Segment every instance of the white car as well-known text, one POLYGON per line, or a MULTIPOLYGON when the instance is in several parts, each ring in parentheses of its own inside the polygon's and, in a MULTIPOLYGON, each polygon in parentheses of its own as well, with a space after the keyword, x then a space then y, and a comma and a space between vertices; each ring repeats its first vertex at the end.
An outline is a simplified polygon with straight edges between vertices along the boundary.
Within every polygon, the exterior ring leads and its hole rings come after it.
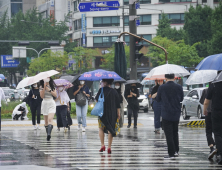
POLYGON ((143 110, 144 112, 148 112, 149 103, 148 98, 144 95, 140 95, 140 97, 138 98, 140 110, 143 110))

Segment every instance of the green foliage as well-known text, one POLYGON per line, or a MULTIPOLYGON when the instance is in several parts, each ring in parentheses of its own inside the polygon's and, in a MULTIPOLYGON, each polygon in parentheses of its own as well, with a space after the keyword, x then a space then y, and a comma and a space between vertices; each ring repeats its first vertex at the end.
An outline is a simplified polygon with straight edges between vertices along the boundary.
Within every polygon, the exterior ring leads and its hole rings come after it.
POLYGON ((198 42, 202 42, 200 44, 196 46, 197 50, 198 50, 198 54, 200 57, 204 57, 208 56, 207 47, 207 41, 211 39, 212 35, 211 28, 211 18, 212 12, 213 10, 208 6, 207 6, 202 7, 201 5, 197 5, 196 8, 192 6, 190 7, 188 12, 185 13, 185 23, 184 27, 185 35, 185 42, 190 45, 192 45, 198 42))
MULTIPOLYGON (((15 15, 15 16, 8 20, 7 10, 0 19, 0 39, 3 40, 59 40, 61 43, 62 39, 68 43, 68 38, 66 34, 65 34, 69 29, 66 23, 66 21, 60 22, 55 21, 50 18, 43 18, 41 14, 38 13, 37 9, 33 9, 23 14, 22 10, 15 15), (27 21, 27 22, 20 21, 22 20, 27 21)), ((22 72, 30 66, 26 61, 26 59, 20 59, 20 65, 16 68, 1 68, 0 71, 6 75, 14 74, 17 72, 22 72)), ((12 46, 18 46, 18 43, 0 43, 0 55, 8 55, 12 54, 12 46)), ((49 48, 48 43, 31 43, 27 48, 33 48, 39 51, 44 48, 49 48)), ((27 57, 37 57, 37 53, 31 50, 27 50, 27 57)))
POLYGON ((95 58, 95 56, 101 55, 99 54, 99 49, 94 49, 81 47, 74 47, 69 54, 70 55, 72 55, 72 58, 75 60, 76 64, 76 69, 77 73, 80 73, 88 71, 91 69, 92 69, 92 63, 95 58))
MULTIPOLYGON (((193 66, 197 63, 198 63, 203 59, 198 56, 198 54, 196 48, 197 43, 191 46, 185 44, 184 40, 174 41, 171 40, 164 37, 165 38, 158 36, 156 37, 151 41, 163 47, 167 50, 168 54, 168 63, 170 64, 174 64, 189 67, 193 66)), ((146 56, 151 57, 152 61, 153 67, 164 64, 166 63, 165 58, 165 54, 161 49, 156 47, 157 46, 150 46, 150 49, 147 55, 146 56)))
POLYGON ((171 39, 175 41, 182 40, 184 36, 184 30, 182 29, 178 30, 175 28, 171 28, 170 23, 171 23, 171 19, 168 18, 167 14, 163 13, 161 15, 161 20, 160 18, 159 23, 157 31, 157 36, 166 37, 169 39, 171 39))
POLYGON ((222 46, 221 42, 222 38, 222 34, 221 30, 222 24, 222 2, 219 3, 219 4, 212 13, 211 20, 211 27, 212 39, 209 41, 208 42, 207 48, 210 55, 215 54, 222 53, 222 46))
POLYGON ((47 52, 43 54, 38 58, 35 59, 31 61, 28 71, 27 70, 28 76, 32 76, 37 74, 35 73, 51 70, 62 70, 65 65, 66 67, 68 60, 68 56, 66 52, 51 52, 51 50, 48 50, 47 52))
MULTIPOLYGON (((101 67, 107 70, 112 70, 113 72, 114 68, 114 64, 115 52, 115 46, 113 45, 112 47, 108 49, 109 53, 108 53, 104 55, 103 54, 103 59, 101 67)), ((126 60, 127 64, 127 68, 131 67, 130 66, 130 51, 129 46, 126 45, 124 46, 125 50, 126 60)))

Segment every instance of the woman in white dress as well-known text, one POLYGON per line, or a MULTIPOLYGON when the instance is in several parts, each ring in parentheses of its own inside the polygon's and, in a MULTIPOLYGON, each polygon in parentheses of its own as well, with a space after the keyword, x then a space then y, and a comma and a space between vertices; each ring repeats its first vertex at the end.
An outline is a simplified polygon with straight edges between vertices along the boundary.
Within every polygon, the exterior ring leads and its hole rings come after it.
POLYGON ((40 81, 40 95, 43 100, 42 102, 41 109, 41 113, 43 114, 45 122, 45 126, 47 135, 47 140, 49 141, 51 137, 51 132, 53 128, 53 119, 56 112, 56 105, 54 99, 55 98, 57 97, 57 93, 55 88, 55 84, 52 78, 50 77, 49 77, 45 79, 40 81))

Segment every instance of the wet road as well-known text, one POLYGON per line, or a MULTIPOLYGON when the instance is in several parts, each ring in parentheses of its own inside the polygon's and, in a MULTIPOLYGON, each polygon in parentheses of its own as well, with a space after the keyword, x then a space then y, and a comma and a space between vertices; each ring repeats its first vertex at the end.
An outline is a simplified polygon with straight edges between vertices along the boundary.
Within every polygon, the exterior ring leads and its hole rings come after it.
MULTIPOLYGON (((179 169, 222 169, 222 166, 218 166, 215 159, 211 161, 207 160, 209 149, 207 145, 204 128, 200 128, 180 127, 179 131, 180 145, 180 156, 175 160, 164 160, 163 157, 167 155, 167 148, 164 133, 158 134, 154 134, 153 127, 152 113, 148 114, 140 114, 138 122, 140 123, 137 129, 127 129, 126 125, 121 129, 121 133, 113 140, 112 150, 112 154, 108 155, 106 150, 104 153, 99 153, 100 143, 97 126, 88 126, 86 132, 77 131, 77 127, 72 127, 70 132, 64 133, 62 129, 58 134, 55 127, 53 130, 52 137, 50 142, 46 142, 46 134, 44 129, 35 131, 30 127, 12 127, 2 128, 0 143, 0 170, 15 168, 30 169, 28 166, 17 166, 20 165, 34 165, 48 167, 48 168, 69 169, 154 169, 162 170, 179 169)), ((41 168, 36 166, 32 168, 32 170, 41 168)), ((104 143, 107 145, 107 135, 104 143)), ((94 120, 90 120, 96 122, 95 118, 94 120)))

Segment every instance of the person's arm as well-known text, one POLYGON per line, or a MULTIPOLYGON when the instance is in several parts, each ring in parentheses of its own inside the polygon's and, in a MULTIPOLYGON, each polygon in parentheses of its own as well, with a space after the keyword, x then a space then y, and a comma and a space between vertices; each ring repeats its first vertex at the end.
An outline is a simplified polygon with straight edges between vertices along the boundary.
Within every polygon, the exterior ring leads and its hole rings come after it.
POLYGON ((161 100, 161 88, 162 90, 161 85, 158 89, 156 99, 157 102, 160 102, 161 100))
POLYGON ((119 99, 119 95, 115 89, 115 98, 117 110, 117 116, 119 120, 120 118, 120 108, 121 108, 119 99))
POLYGON ((52 95, 56 98, 57 98, 57 92, 55 88, 54 90, 52 90, 50 91, 52 95))
POLYGON ((119 121, 120 119, 120 108, 117 108, 117 114, 119 121))
POLYGON ((83 92, 87 97, 90 97, 89 90, 90 89, 86 86, 83 92))
POLYGON ((98 99, 101 92, 101 88, 100 88, 95 98, 96 102, 98 102, 98 99))
POLYGON ((209 105, 210 101, 211 100, 205 99, 204 102, 204 115, 207 116, 208 112, 207 114, 207 109, 209 105))
POLYGON ((44 85, 44 89, 41 85, 39 89, 40 91, 40 97, 43 99, 45 95, 45 91, 46 85, 44 85))
POLYGON ((181 90, 181 98, 180 102, 182 102, 184 98, 184 94, 182 86, 180 86, 181 88, 180 92, 181 90))
POLYGON ((76 95, 80 90, 82 87, 83 86, 79 85, 77 90, 75 91, 74 91, 73 95, 76 96, 76 95))
POLYGON ((54 100, 56 101, 60 100, 60 97, 57 90, 57 98, 54 100))

